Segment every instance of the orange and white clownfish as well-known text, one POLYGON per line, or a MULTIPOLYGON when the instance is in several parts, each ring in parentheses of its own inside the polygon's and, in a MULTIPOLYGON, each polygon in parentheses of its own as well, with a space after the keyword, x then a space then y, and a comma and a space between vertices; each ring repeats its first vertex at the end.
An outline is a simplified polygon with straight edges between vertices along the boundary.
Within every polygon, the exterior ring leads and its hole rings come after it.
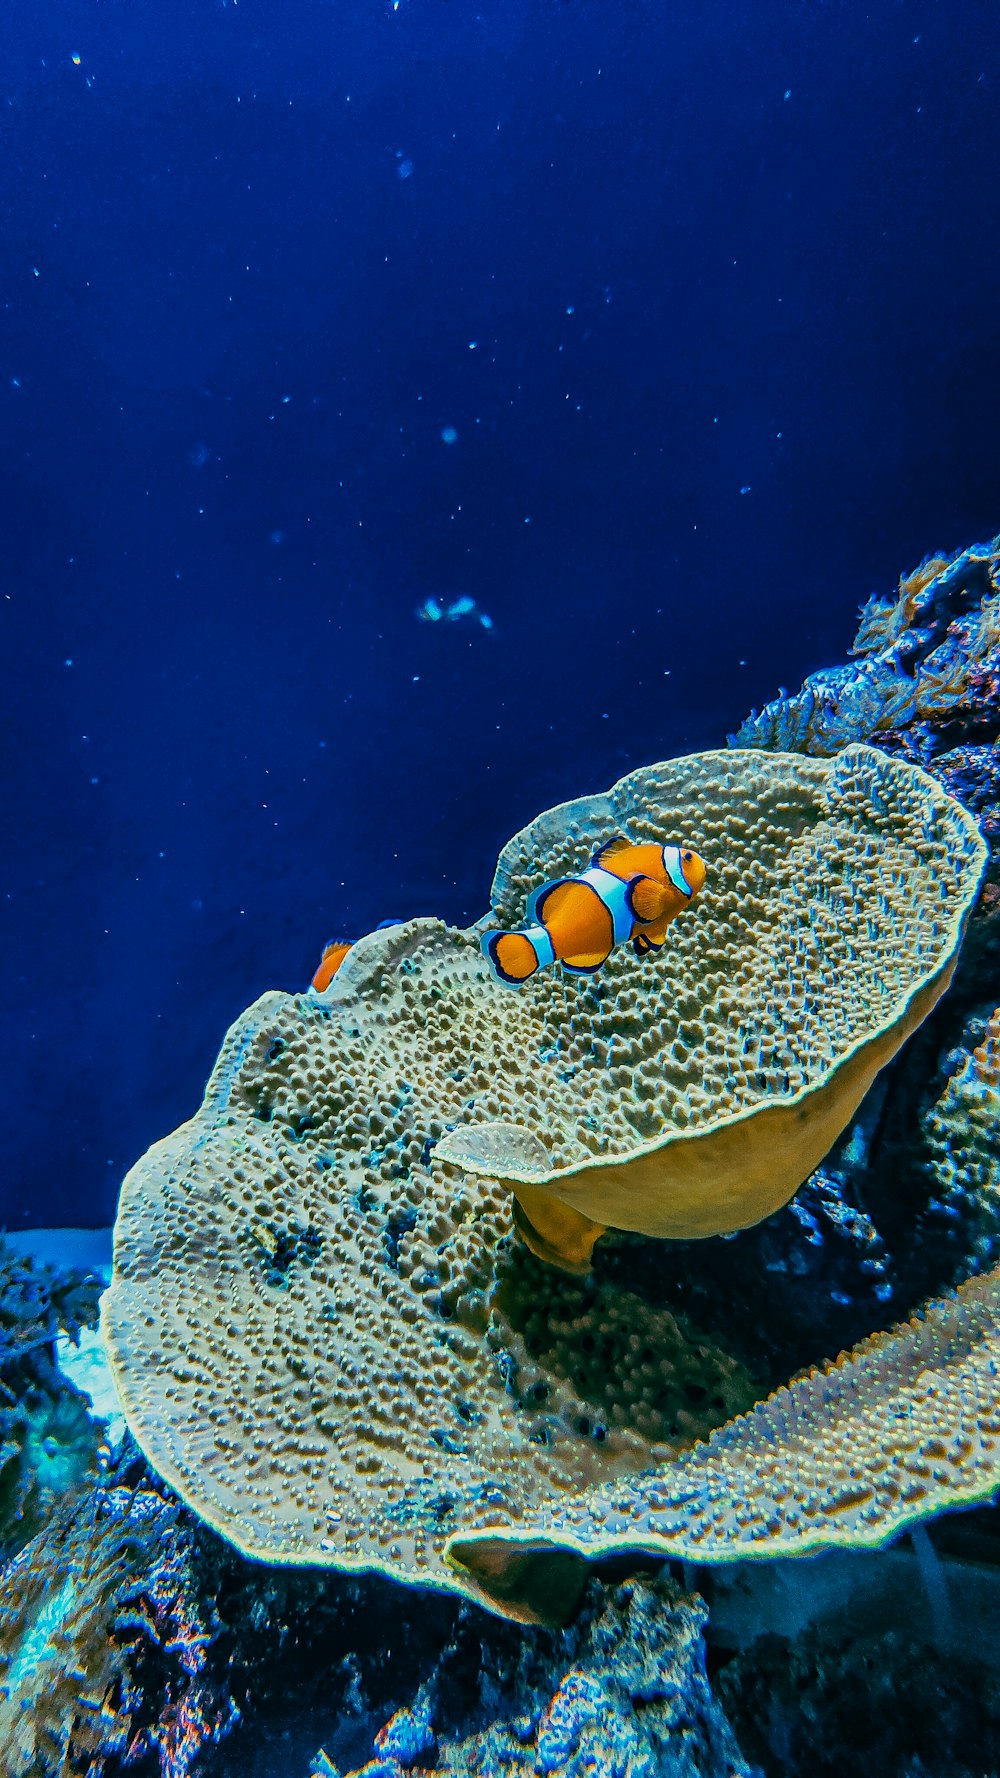
POLYGON ((652 843, 636 844, 620 835, 600 846, 584 873, 547 883, 533 893, 527 904, 527 923, 513 932, 486 931, 480 944, 497 981, 516 989, 541 969, 558 961, 577 974, 599 971, 615 946, 629 940, 640 958, 662 948, 667 926, 694 900, 705 882, 705 862, 689 848, 652 843))
MULTIPOLYGON (((332 939, 324 946, 321 959, 310 985, 317 993, 321 993, 327 988, 356 941, 339 939, 332 939)), ((402 923, 397 917, 379 921, 376 930, 387 929, 402 923)))

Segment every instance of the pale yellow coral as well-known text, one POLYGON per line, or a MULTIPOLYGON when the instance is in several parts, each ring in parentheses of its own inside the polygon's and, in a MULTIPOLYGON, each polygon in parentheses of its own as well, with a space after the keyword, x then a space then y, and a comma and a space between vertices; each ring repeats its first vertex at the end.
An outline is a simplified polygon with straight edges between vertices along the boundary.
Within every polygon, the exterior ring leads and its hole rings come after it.
POLYGON ((592 1489, 584 1497, 551 1501, 517 1527, 456 1535, 448 1556, 491 1599, 545 1557, 597 1557, 623 1545, 662 1556, 706 1562, 805 1554, 827 1547, 874 1548, 939 1510, 988 1500, 1000 1482, 1000 1275, 993 1273, 970 1281, 905 1324, 791 1384, 660 1471, 592 1489))
MULTIPOLYGON (((535 1250, 559 1259, 559 1207, 572 1211, 570 1260, 577 1264, 589 1224, 676 1238, 704 1237, 748 1226, 782 1206, 828 1151, 875 1077, 948 985, 959 937, 983 868, 985 849, 974 823, 928 777, 865 747, 853 747, 827 765, 785 755, 707 754, 633 774, 611 796, 626 792, 630 822, 677 824, 685 807, 697 808, 711 873, 703 904, 672 928, 672 968, 643 995, 642 1031, 625 1051, 634 1091, 646 1105, 645 1127, 633 1116, 631 1145, 605 1141, 598 1156, 572 1154, 579 1111, 550 1106, 544 1134, 523 1120, 464 1123, 438 1145, 437 1158, 507 1182, 544 1238, 535 1250), (686 1017, 670 1020, 678 996, 686 1017)), ((509 844, 501 858, 494 898, 512 912, 536 883, 539 857, 570 857, 608 817, 608 798, 589 798, 546 813, 509 844)), ((611 1127, 617 1095, 589 1073, 580 1082, 603 1133, 611 1127)))
MULTIPOLYGON (((478 1583, 443 1560, 448 1537, 486 1525, 503 1534, 549 1509, 582 1512, 595 1486, 632 1477, 640 1498, 664 1462, 751 1401, 750 1380, 723 1352, 628 1292, 545 1268, 513 1241, 510 1196, 494 1179, 432 1169, 433 1152, 448 1127, 486 1123, 572 1177, 612 1165, 624 1175, 615 1220, 631 1188, 630 1167, 663 1147, 769 1115, 798 1171, 837 1121, 805 1137, 826 1085, 847 1071, 853 1093, 945 983, 984 856, 974 824, 919 771, 858 747, 832 763, 727 752, 646 768, 600 798, 549 813, 505 851, 497 878, 498 907, 512 923, 535 881, 578 866, 591 844, 624 826, 635 838, 683 832, 710 859, 710 887, 659 958, 645 963, 619 951, 598 978, 547 975, 514 996, 496 987, 471 932, 425 919, 372 935, 355 947, 324 998, 268 993, 230 1031, 197 1116, 145 1155, 125 1181, 116 1229, 114 1279, 103 1305, 104 1335, 129 1425, 150 1460, 200 1515, 250 1555, 277 1562, 380 1568, 409 1581, 475 1592, 478 1583)), ((535 1581, 523 1573, 496 1608, 523 1615, 535 1581)), ((740 1197, 708 1212, 699 1232, 747 1218, 740 1197)), ((794 1186, 785 1154, 774 1159, 782 1196, 794 1186)), ((623 1521, 618 1541, 632 1544, 636 1527, 623 1521)))

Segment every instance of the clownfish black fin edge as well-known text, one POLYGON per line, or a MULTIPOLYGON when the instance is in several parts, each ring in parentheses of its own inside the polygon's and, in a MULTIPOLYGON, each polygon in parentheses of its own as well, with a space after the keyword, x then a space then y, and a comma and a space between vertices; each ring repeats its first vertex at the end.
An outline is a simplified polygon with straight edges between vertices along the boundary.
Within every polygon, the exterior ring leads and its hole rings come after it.
POLYGON ((570 877, 562 877, 550 881, 540 886, 528 899, 526 910, 529 922, 545 925, 544 908, 546 902, 555 891, 576 880, 570 877))
POLYGON ((495 978, 501 985, 517 990, 537 973, 539 966, 537 960, 533 969, 523 976, 514 976, 504 969, 498 954, 499 946, 504 939, 516 936, 527 936, 516 928, 514 932, 502 930, 492 930, 483 934, 481 940, 481 948, 495 978))
POLYGON ((591 867, 600 867, 605 858, 632 847, 633 842, 624 835, 616 835, 598 847, 592 855, 591 862, 591 867))
POLYGON ((571 963, 567 958, 560 959, 563 967, 571 973, 585 975, 591 975, 597 973, 603 968, 611 953, 610 948, 602 957, 592 964, 571 963))

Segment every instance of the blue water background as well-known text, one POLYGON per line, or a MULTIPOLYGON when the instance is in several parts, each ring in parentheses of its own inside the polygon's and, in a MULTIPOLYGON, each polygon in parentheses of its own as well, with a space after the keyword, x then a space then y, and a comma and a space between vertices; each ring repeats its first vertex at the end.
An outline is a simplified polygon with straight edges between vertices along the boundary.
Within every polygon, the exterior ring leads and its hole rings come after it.
POLYGON ((157 0, 156 5, 6 2, 0 27, 0 503, 2 1047, 5 1141, 0 1216, 13 1226, 110 1220, 121 1175, 147 1144, 193 1113, 227 1024, 265 987, 304 985, 328 936, 360 934, 384 916, 433 912, 462 923, 485 911, 496 851, 544 805, 604 786, 636 763, 717 743, 751 706, 845 653, 859 600, 936 547, 952 549, 1000 527, 1000 230, 996 229, 1000 13, 972 0, 752 0, 400 0, 157 0), (452 623, 418 621, 418 606, 468 596, 477 610, 452 623))

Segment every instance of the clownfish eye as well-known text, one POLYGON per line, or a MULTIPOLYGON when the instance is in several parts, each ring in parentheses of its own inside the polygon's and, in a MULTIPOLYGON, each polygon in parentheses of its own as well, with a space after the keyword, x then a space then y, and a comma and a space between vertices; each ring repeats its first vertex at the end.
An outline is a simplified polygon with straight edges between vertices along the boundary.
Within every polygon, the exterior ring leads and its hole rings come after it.
POLYGON ((684 862, 690 862, 693 856, 690 851, 685 851, 682 856, 684 862))

